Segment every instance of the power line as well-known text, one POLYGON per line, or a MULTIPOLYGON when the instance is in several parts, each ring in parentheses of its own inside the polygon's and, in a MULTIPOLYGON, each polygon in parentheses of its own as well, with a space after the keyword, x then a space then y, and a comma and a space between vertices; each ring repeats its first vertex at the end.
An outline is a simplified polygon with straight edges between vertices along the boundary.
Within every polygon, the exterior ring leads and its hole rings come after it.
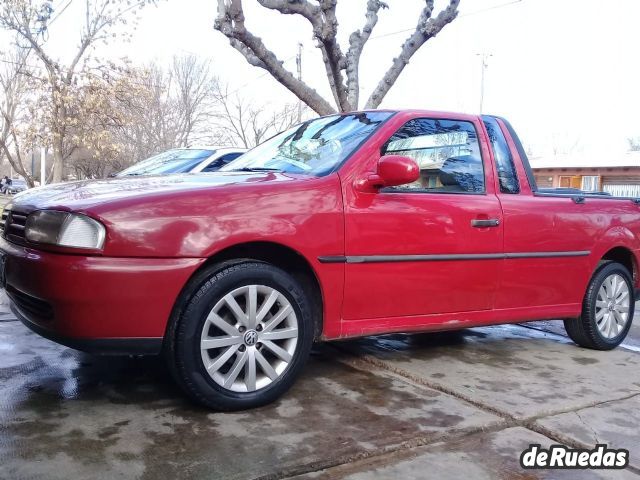
POLYGON ((40 66, 30 65, 23 62, 18 62, 2 59, 0 59, 0 62, 19 66, 28 67, 36 69, 40 69, 44 67, 40 66))
MULTIPOLYGON (((518 3, 520 3, 524 0, 512 0, 512 1, 505 3, 488 7, 487 8, 459 15, 458 14, 458 18, 462 18, 471 16, 497 9, 509 6, 518 3)), ((370 37, 369 41, 370 40, 374 40, 391 36, 403 33, 412 32, 416 30, 416 27, 409 28, 400 30, 386 33, 370 37)))
MULTIPOLYGON (((265 71, 265 72, 251 80, 243 84, 228 94, 228 95, 232 95, 261 79, 271 74, 270 73, 269 71, 265 71)), ((297 58, 298 54, 297 54, 283 60, 282 63, 287 62, 297 58)))
POLYGON ((74 0, 69 0, 65 6, 48 22, 48 25, 50 25, 58 19, 70 5, 73 1, 74 0))
MULTIPOLYGON (((163 88, 167 86, 150 82, 136 81, 130 78, 128 78, 126 73, 113 68, 107 65, 102 65, 102 67, 108 69, 112 73, 120 76, 121 77, 126 77, 132 84, 147 87, 163 88)), ((43 66, 37 66, 24 63, 18 62, 2 59, 0 59, 0 63, 4 63, 18 66, 23 67, 28 67, 36 70, 40 70, 44 68, 43 66)), ((105 80, 105 76, 89 71, 78 73, 80 75, 86 75, 101 80, 105 80)))
MULTIPOLYGON (((0 58, 0 63, 2 63, 31 68, 35 70, 41 70, 45 67, 41 65, 33 65, 22 62, 17 62, 0 58)), ((243 89, 249 85, 271 74, 266 70, 264 73, 253 79, 241 85, 228 94, 232 95, 243 89)), ((149 86, 163 89, 164 85, 147 82, 136 81, 129 79, 133 84, 141 86, 149 86)), ((126 73, 113 68, 108 65, 101 65, 102 68, 105 68, 112 73, 124 77, 128 76, 126 73)), ((90 71, 86 71, 81 73, 83 74, 104 80, 104 76, 90 71)), ((287 58, 282 62, 287 62, 296 58, 297 54, 287 58)))
POLYGON ((485 8, 480 10, 467 13, 460 16, 461 17, 466 17, 471 16, 493 10, 498 9, 518 3, 520 3, 524 0, 513 0, 511 1, 506 3, 500 4, 485 8))

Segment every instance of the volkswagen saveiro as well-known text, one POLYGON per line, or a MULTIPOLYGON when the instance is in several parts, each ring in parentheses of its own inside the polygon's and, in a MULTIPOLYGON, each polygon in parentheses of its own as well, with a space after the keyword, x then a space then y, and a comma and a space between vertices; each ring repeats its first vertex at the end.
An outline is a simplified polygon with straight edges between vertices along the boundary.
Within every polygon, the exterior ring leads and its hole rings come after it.
POLYGON ((0 275, 16 315, 35 332, 62 344, 95 353, 157 354, 163 351, 180 385, 194 399, 210 407, 224 410, 248 408, 272 401, 288 389, 302 369, 313 342, 393 332, 433 331, 541 319, 563 318, 568 335, 583 348, 612 349, 624 339, 632 322, 638 275, 640 208, 636 200, 594 195, 575 190, 538 189, 523 150, 510 124, 502 118, 421 111, 365 111, 314 119, 279 134, 216 173, 117 179, 57 184, 23 193, 4 209, 0 247, 0 275))

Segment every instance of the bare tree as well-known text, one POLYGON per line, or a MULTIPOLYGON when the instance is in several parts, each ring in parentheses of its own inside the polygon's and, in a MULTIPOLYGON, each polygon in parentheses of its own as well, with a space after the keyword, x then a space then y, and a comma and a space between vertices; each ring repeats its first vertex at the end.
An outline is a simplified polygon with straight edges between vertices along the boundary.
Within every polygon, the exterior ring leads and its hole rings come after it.
MULTIPOLYGON (((263 7, 288 15, 297 15, 306 19, 311 25, 316 45, 321 51, 327 77, 337 109, 341 111, 351 111, 357 109, 359 104, 359 64, 363 49, 378 21, 378 12, 388 6, 380 0, 367 0, 364 27, 350 34, 348 50, 345 54, 337 40, 338 22, 336 15, 337 0, 257 0, 263 7)), ((264 69, 318 114, 323 115, 335 112, 335 108, 314 89, 296 77, 283 66, 283 62, 265 45, 261 38, 253 34, 246 28, 242 0, 218 0, 218 15, 214 26, 229 39, 231 45, 243 55, 249 64, 264 69)), ((377 108, 417 50, 457 17, 459 0, 450 0, 446 8, 434 16, 434 0, 425 0, 426 5, 421 12, 414 32, 405 40, 398 55, 366 102, 365 108, 377 108)))
POLYGON ((128 163, 126 159, 129 148, 121 133, 131 126, 142 121, 141 113, 150 95, 143 82, 140 72, 134 69, 121 69, 117 75, 106 72, 100 77, 93 77, 76 90, 69 109, 70 115, 68 121, 70 125, 68 139, 69 146, 65 145, 65 152, 69 152, 67 163, 75 172, 77 178, 101 178, 109 173, 121 170, 128 163))
POLYGON ((142 80, 143 88, 149 93, 146 97, 138 99, 132 107, 138 112, 138 120, 132 123, 122 131, 123 143, 128 143, 131 147, 131 160, 137 161, 164 150, 175 147, 178 140, 180 117, 176 110, 176 102, 172 95, 173 85, 173 76, 157 64, 153 63, 146 67, 142 73, 142 80))
POLYGON ((122 128, 118 133, 119 143, 127 147, 129 161, 138 161, 151 155, 171 148, 192 146, 195 142, 203 142, 212 138, 212 120, 216 99, 214 87, 215 81, 208 61, 201 61, 192 56, 174 57, 171 67, 165 68, 153 62, 137 73, 137 84, 141 85, 145 94, 131 100, 131 104, 122 107, 131 111, 135 118, 122 128))
POLYGON ((117 160, 114 167, 111 162, 103 157, 98 157, 90 152, 79 150, 78 155, 74 155, 69 159, 68 164, 77 179, 94 179, 106 177, 109 173, 118 171, 124 168, 117 160))
POLYGON ((33 178, 27 171, 23 162, 23 138, 20 131, 20 124, 25 113, 25 100, 28 93, 28 76, 32 74, 27 63, 30 51, 23 49, 17 49, 2 55, 2 64, 0 68, 0 126, 0 159, 5 157, 16 172, 24 178, 30 187, 34 186, 33 178))
POLYGON ((554 156, 561 155, 573 154, 579 149, 581 141, 580 136, 572 135, 565 131, 566 132, 555 132, 551 134, 549 142, 554 156))
POLYGON ((220 142, 228 144, 238 145, 248 148, 255 146, 270 136, 298 123, 298 106, 294 104, 286 104, 278 110, 272 111, 264 105, 256 104, 246 97, 242 97, 233 92, 229 93, 229 86, 216 81, 213 88, 217 108, 214 121, 214 127, 220 132, 220 142))
POLYGON ((171 74, 175 80, 176 100, 179 122, 176 146, 189 146, 195 137, 202 136, 201 128, 208 122, 212 98, 211 86, 215 81, 210 71, 210 61, 199 61, 194 55, 189 55, 173 58, 171 74))
POLYGON ((25 46, 32 50, 34 56, 40 60, 47 74, 50 92, 50 130, 54 158, 53 171, 53 182, 62 181, 64 162, 64 147, 65 137, 68 133, 68 107, 70 90, 78 80, 78 75, 87 67, 86 60, 87 54, 98 41, 106 41, 116 35, 117 27, 126 26, 132 18, 134 11, 155 0, 140 0, 136 2, 129 0, 86 0, 84 22, 81 26, 80 42, 71 60, 66 65, 53 57, 45 48, 45 37, 51 24, 55 19, 51 1, 33 0, 3 0, 0 5, 0 26, 16 33, 25 46))
POLYGON ((629 151, 640 151, 640 136, 636 137, 632 137, 628 138, 629 146, 629 151))

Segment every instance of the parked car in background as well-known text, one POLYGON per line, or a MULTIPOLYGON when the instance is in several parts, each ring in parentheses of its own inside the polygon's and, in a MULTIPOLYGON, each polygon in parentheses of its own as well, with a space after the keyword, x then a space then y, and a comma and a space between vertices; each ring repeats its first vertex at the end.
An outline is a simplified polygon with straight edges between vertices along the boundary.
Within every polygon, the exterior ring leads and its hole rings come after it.
POLYGON ((388 333, 447 330, 543 319, 563 319, 569 337, 583 347, 606 351, 620 345, 631 327, 640 279, 640 199, 597 195, 575 189, 539 189, 520 141, 507 121, 499 117, 412 110, 399 112, 376 110, 316 118, 291 128, 251 150, 216 173, 124 178, 53 185, 20 194, 3 211, 0 244, 0 282, 5 286, 15 315, 37 333, 66 345, 91 352, 139 354, 163 352, 179 384, 194 399, 213 408, 227 410, 255 407, 276 399, 290 387, 308 358, 313 342, 388 333))
POLYGON ((27 185, 26 181, 20 178, 10 180, 11 184, 6 187, 6 194, 13 195, 22 192, 28 189, 28 185, 27 185))
POLYGON ((179 148, 168 150, 140 162, 116 174, 116 177, 171 174, 175 173, 204 172, 211 172, 216 171, 244 153, 247 149, 232 147, 203 146, 199 147, 179 148))

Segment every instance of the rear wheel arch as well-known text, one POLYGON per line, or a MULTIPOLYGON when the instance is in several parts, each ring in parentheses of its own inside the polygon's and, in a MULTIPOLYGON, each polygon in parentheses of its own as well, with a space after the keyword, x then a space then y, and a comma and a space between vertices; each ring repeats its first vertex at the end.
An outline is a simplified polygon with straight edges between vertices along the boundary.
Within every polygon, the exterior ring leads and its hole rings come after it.
POLYGON ((616 225, 612 225, 597 233, 595 244, 591 250, 591 258, 594 262, 591 274, 593 275, 600 266, 603 261, 615 261, 621 264, 627 268, 635 283, 639 271, 638 266, 638 262, 633 252, 638 248, 638 239, 634 233, 625 225, 620 224, 616 225))
POLYGON ((637 260, 631 249, 624 246, 617 246, 610 249, 603 254, 598 264, 597 268, 605 262, 615 262, 624 266, 629 272, 633 281, 633 284, 636 285, 638 277, 638 269, 637 260))

